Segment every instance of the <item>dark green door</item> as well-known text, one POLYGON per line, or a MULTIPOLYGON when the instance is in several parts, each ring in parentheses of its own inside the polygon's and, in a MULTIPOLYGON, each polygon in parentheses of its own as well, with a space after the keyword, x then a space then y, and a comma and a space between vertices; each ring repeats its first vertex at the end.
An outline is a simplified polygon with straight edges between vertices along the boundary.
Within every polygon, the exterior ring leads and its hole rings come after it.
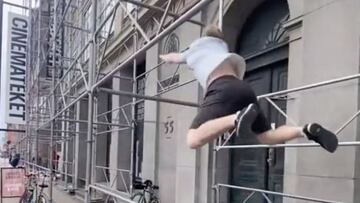
MULTIPOLYGON (((231 152, 231 161, 232 165, 231 176, 232 184, 252 188, 257 188, 274 191, 282 192, 283 183, 284 149, 234 149, 231 152)), ((245 79, 253 88, 257 95, 261 95, 267 93, 286 89, 287 85, 287 59, 248 73, 245 79)), ((285 120, 282 115, 265 100, 260 100, 259 102, 267 117, 274 126, 279 126, 285 123, 285 120)), ((231 190, 231 202, 242 202, 252 193, 239 190, 231 190)), ((255 193, 248 201, 253 203, 266 202, 263 196, 259 193, 255 193)), ((280 98, 280 99, 272 100, 284 111, 286 111, 286 101, 280 98)), ((248 141, 243 140, 241 137, 235 137, 232 143, 236 145, 248 144, 248 141)), ((282 202, 282 198, 269 196, 270 199, 274 202, 282 202)))

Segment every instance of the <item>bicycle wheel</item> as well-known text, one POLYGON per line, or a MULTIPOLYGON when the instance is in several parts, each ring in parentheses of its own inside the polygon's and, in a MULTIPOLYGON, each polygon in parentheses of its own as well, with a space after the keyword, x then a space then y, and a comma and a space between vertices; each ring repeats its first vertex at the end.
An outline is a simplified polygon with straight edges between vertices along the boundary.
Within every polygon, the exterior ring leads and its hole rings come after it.
POLYGON ((20 198, 19 203, 26 203, 27 195, 27 193, 26 190, 20 198))
POLYGON ((47 197, 43 194, 41 194, 38 196, 37 203, 47 203, 48 202, 47 197))
POLYGON ((131 201, 132 200, 139 203, 146 203, 145 197, 144 197, 143 193, 136 193, 131 197, 131 201))
POLYGON ((33 195, 32 193, 26 190, 20 198, 19 203, 30 203, 32 199, 32 195, 33 195))
POLYGON ((160 203, 158 199, 156 198, 152 198, 150 202, 151 203, 160 203))

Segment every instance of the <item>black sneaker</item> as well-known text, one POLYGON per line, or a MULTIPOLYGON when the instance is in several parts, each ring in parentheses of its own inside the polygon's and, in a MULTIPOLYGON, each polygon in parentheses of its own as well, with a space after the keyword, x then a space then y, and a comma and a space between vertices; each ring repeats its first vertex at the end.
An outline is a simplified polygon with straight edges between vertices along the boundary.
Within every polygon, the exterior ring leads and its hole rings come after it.
POLYGON ((304 126, 303 131, 306 135, 309 140, 312 140, 318 143, 326 150, 332 153, 337 149, 338 144, 338 140, 335 134, 322 127, 322 126, 316 123, 312 123, 304 126))
POLYGON ((246 107, 242 109, 243 110, 237 112, 237 115, 235 120, 236 134, 237 136, 242 135, 240 136, 245 136, 251 134, 253 134, 252 129, 251 127, 254 121, 258 114, 257 107, 253 102, 246 107))

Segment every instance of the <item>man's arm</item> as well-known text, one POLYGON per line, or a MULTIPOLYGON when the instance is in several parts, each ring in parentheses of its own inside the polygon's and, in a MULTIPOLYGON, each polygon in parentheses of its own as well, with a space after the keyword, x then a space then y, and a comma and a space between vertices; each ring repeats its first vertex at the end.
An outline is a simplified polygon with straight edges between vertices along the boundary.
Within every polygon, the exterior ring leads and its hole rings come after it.
POLYGON ((164 61, 167 63, 173 63, 177 64, 186 63, 186 60, 183 53, 171 53, 167 54, 158 56, 164 61))

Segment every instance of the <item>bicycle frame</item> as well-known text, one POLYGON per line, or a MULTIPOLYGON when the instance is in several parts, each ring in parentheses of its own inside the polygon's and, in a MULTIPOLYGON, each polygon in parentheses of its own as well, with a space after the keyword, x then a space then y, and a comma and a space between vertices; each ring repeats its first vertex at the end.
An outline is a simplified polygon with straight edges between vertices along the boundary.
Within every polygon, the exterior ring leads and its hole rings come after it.
MULTIPOLYGON (((40 195, 43 195, 43 190, 44 188, 41 187, 39 192, 38 190, 39 184, 38 185, 36 175, 31 175, 29 178, 29 182, 27 186, 26 187, 25 193, 27 193, 28 197, 25 198, 30 198, 28 202, 32 203, 36 203, 38 200, 40 195)), ((44 176, 40 185, 44 185, 46 176, 44 173, 44 176)))
POLYGON ((145 203, 151 203, 154 199, 157 200, 158 200, 156 195, 155 194, 155 190, 151 187, 146 187, 148 188, 144 188, 142 192, 145 203))

